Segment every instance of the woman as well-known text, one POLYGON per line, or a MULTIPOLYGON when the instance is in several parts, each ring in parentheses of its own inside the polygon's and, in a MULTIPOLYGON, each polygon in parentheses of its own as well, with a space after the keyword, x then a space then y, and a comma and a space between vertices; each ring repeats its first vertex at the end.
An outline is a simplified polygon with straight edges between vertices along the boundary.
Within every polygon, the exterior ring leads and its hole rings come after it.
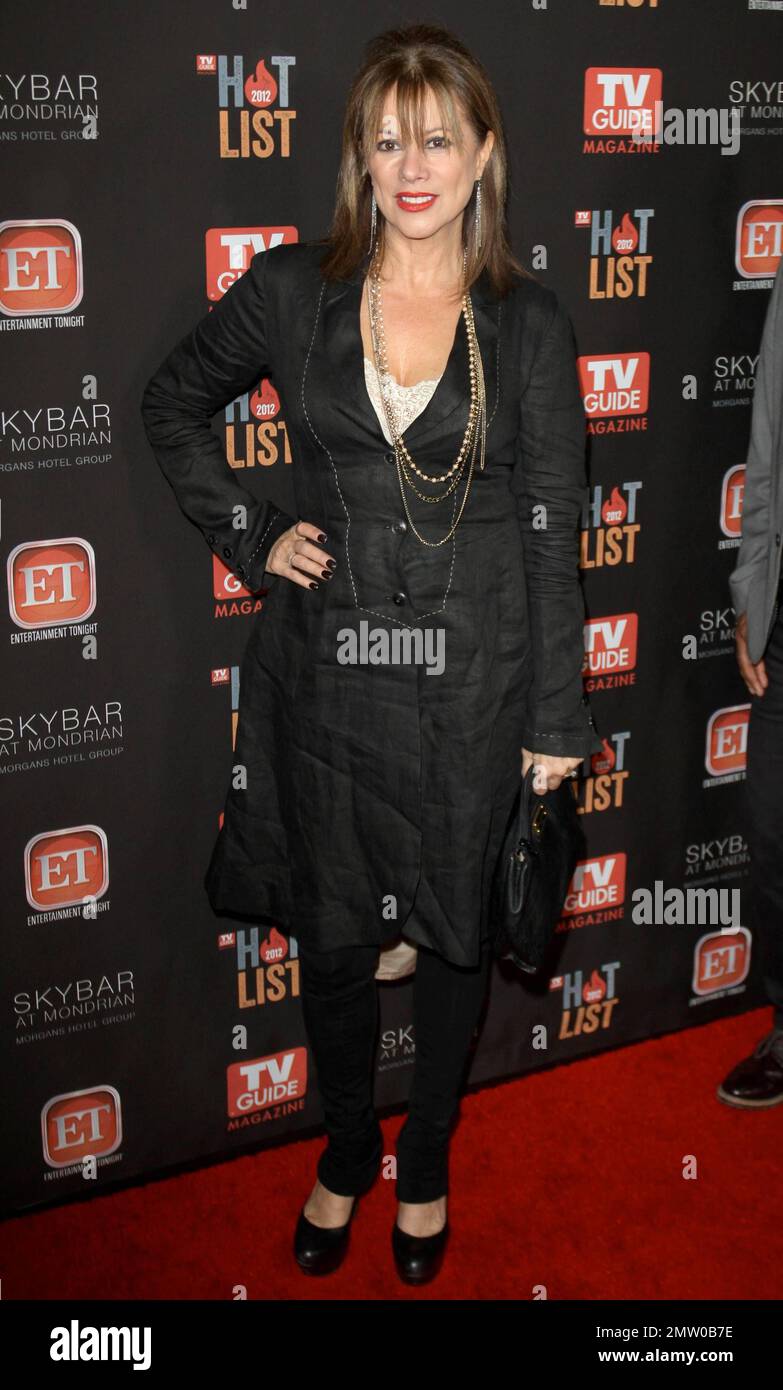
POLYGON ((582 691, 584 607, 578 572, 577 524, 585 498, 584 423, 570 322, 552 290, 541 285, 512 257, 505 237, 506 155, 497 101, 482 66, 446 30, 419 25, 374 39, 348 96, 334 223, 324 243, 284 244, 254 256, 246 272, 164 362, 144 390, 143 414, 148 437, 182 508, 249 590, 270 589, 244 655, 235 761, 247 768, 247 786, 232 788, 205 881, 214 909, 269 916, 298 937, 303 1015, 322 1097, 328 1141, 293 1238, 297 1260, 312 1273, 335 1268, 344 1255, 356 1199, 378 1176, 383 1143, 372 1100, 379 950, 401 934, 418 948, 413 998, 416 1054, 408 1114, 397 1147, 397 1215, 391 1239, 399 1275, 419 1283, 439 1269, 447 1239, 448 1134, 488 978, 491 937, 488 903, 492 872, 520 776, 535 759, 550 790, 601 746, 582 691), (245 491, 207 424, 213 413, 267 376, 279 392, 292 449, 297 518, 245 491))

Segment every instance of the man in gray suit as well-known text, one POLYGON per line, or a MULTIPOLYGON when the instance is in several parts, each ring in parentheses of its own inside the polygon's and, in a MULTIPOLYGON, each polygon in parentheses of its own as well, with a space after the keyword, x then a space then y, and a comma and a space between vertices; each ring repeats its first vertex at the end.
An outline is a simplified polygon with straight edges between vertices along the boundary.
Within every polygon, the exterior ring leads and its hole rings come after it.
POLYGON ((736 618, 736 654, 740 672, 751 697, 746 770, 742 796, 751 862, 748 918, 761 953, 766 991, 773 1008, 773 1027, 749 1056, 737 1064, 718 1087, 719 1099, 736 1106, 763 1108, 783 1102, 783 614, 781 602, 781 544, 783 529, 783 270, 779 266, 769 301, 760 348, 745 476, 741 547, 729 581, 736 618))

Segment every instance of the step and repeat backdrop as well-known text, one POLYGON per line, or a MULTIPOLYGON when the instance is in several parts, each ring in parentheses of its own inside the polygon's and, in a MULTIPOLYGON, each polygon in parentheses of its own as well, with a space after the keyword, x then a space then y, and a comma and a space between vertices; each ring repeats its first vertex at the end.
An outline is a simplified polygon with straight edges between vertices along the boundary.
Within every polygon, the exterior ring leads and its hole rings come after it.
MULTIPOLYGON (((231 774, 242 654, 264 599, 245 590, 182 515, 146 441, 139 409, 144 384, 164 356, 247 268, 251 255, 281 241, 322 237, 331 217, 346 91, 367 39, 392 25, 424 19, 447 24, 487 66, 502 104, 511 160, 510 232, 517 255, 562 298, 574 322, 584 396, 590 485, 580 533, 586 608, 584 678, 603 747, 583 768, 578 801, 587 843, 558 928, 555 973, 534 982, 498 962, 467 1081, 482 1084, 747 1010, 764 1002, 757 947, 746 911, 748 861, 742 800, 749 703, 736 666, 728 576, 736 562, 755 370, 768 297, 783 247, 783 4, 736 0, 565 0, 440 4, 423 16, 416 4, 185 0, 116 4, 33 0, 3 17, 0 135, 4 165, 0 235, 1 464, 0 531, 5 572, 0 767, 4 811, 2 912, 5 1204, 15 1212, 316 1133, 322 1118, 299 1002, 298 943, 280 923, 215 916, 202 886, 231 774), (711 889, 725 916, 696 915, 693 889, 711 889)), ((244 484, 290 512, 293 502, 285 401, 262 379, 212 422, 244 484)), ((410 979, 383 983, 375 1097, 381 1110, 406 1102, 415 1050, 410 979)))

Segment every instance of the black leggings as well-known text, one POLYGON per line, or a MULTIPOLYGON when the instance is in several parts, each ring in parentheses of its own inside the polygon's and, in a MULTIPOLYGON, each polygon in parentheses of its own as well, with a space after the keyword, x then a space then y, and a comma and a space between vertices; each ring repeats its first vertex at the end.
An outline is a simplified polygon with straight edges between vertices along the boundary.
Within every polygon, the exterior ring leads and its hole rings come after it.
MULTIPOLYGON (((311 952, 300 943, 300 993, 304 1022, 315 1063, 328 1140, 317 1166, 318 1177, 324 1186, 337 1195, 352 1196, 366 1192, 378 1173, 383 1157, 382 1133, 374 1110, 372 1082, 379 1013, 376 978, 380 947, 357 945, 326 952, 311 952)), ((483 941, 479 966, 472 969, 451 964, 432 950, 419 946, 413 985, 415 1058, 408 1113, 397 1142, 397 1199, 404 1202, 430 1202, 448 1192, 448 1146, 450 1126, 456 1110, 468 1053, 486 992, 491 956, 489 942, 483 941)))

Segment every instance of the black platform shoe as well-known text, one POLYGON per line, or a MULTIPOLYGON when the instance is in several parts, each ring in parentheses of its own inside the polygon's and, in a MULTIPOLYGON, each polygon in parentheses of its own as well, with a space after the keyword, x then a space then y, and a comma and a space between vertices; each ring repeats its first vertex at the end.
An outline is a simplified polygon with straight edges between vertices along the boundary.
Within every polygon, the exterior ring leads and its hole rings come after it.
POLYGON ((304 1205, 300 1212, 294 1234, 293 1248, 296 1261, 304 1271, 311 1274, 320 1275, 331 1273, 341 1264, 347 1251, 349 1240, 350 1225, 359 1199, 355 1198, 350 1217, 346 1223, 338 1227, 326 1228, 317 1226, 304 1215, 304 1205))
POLYGON ((751 1055, 736 1065, 717 1088, 717 1095, 724 1103, 745 1108, 767 1108, 783 1103, 783 1029, 773 1029, 757 1046, 751 1055))
POLYGON ((448 1216, 443 1228, 433 1235, 422 1237, 412 1235, 403 1231, 395 1222, 392 1229, 392 1245, 397 1272, 405 1282, 413 1284, 422 1284, 434 1278, 441 1266, 449 1233, 448 1216))

